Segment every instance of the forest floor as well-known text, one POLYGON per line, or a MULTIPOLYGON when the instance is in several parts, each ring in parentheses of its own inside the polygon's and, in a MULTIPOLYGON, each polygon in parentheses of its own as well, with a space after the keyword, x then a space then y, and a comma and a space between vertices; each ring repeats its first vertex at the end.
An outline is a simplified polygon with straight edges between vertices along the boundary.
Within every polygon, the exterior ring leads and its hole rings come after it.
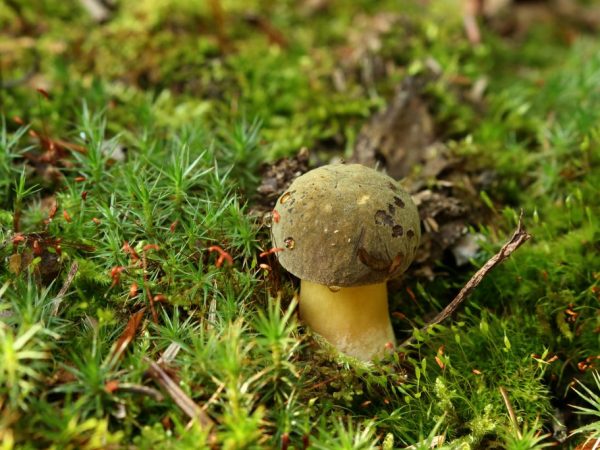
POLYGON ((492 449, 591 448, 600 438, 600 10, 591 2, 516 2, 479 18, 481 41, 464 24, 459 1, 385 1, 135 0, 71 2, 10 0, 0 13, 0 448, 77 449, 138 448, 492 449), (423 235, 417 258, 404 277, 389 284, 391 318, 399 345, 371 364, 362 364, 322 348, 295 314, 298 280, 281 268, 271 249, 268 213, 295 176, 333 160, 376 166, 400 181, 419 206, 423 235), (467 281, 512 236, 522 210, 524 226, 533 237, 485 277, 454 315, 425 332, 419 331, 454 298, 467 281))

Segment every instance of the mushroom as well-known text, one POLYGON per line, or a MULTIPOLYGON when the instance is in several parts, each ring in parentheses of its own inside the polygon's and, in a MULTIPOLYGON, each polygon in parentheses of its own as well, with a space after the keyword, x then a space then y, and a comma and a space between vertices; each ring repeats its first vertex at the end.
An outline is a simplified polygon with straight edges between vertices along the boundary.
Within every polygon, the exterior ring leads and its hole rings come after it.
POLYGON ((307 326, 343 353, 367 362, 395 341, 387 304, 387 281, 402 274, 414 259, 420 238, 420 223, 417 209, 410 196, 394 179, 373 169, 357 164, 332 164, 315 169, 297 178, 279 198, 274 209, 271 230, 274 247, 283 248, 276 256, 283 267, 301 280, 299 307, 300 317, 307 326))

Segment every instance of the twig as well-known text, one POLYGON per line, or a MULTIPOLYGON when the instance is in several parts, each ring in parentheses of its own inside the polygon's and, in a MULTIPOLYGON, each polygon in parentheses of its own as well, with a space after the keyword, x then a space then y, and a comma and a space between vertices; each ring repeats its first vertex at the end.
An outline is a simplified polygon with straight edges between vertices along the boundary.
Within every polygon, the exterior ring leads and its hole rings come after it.
MULTIPOLYGON (((213 295, 209 305, 209 308, 206 328, 209 330, 214 327, 216 323, 216 319, 217 303, 216 295, 217 294, 213 295)), ((213 279, 214 293, 218 292, 218 288, 216 280, 217 279, 213 279)))
POLYGON ((207 410, 209 406, 217 400, 220 394, 224 389, 225 387, 225 383, 221 383, 217 388, 213 394, 205 403, 202 407, 201 409, 205 411, 207 410))
POLYGON ((164 397, 161 392, 153 388, 141 385, 130 383, 119 383, 117 389, 120 391, 135 393, 148 396, 158 402, 164 401, 164 397))
POLYGON ((176 404, 180 407, 183 412, 191 418, 197 420, 200 426, 204 429, 209 429, 213 428, 215 424, 205 411, 200 408, 178 385, 157 363, 145 357, 145 359, 150 366, 148 372, 153 379, 164 388, 176 404))
POLYGON ((513 407, 507 392, 505 388, 501 386, 499 389, 506 407, 508 411, 511 423, 513 425, 514 429, 517 435, 520 440, 522 438, 522 434, 519 428, 517 418, 513 407))
MULTIPOLYGON (((488 260, 470 279, 451 302, 442 311, 418 331, 425 332, 434 325, 440 323, 452 315, 462 303, 481 282, 483 279, 492 269, 505 260, 524 243, 532 237, 525 229, 522 223, 523 211, 521 211, 517 227, 509 241, 504 244, 500 251, 488 260)), ((405 346, 414 340, 414 334, 400 345, 405 346)))
MULTIPOLYGON (((225 383, 221 383, 217 388, 211 397, 206 401, 202 407, 202 411, 206 411, 210 405, 216 401, 221 393, 224 389, 225 387, 225 383)), ((186 425, 186 430, 189 430, 193 425, 194 421, 193 419, 186 425)))
POLYGON ((315 390, 320 388, 323 386, 325 386, 338 379, 343 375, 339 374, 337 375, 335 375, 325 380, 319 382, 310 387, 312 388, 310 389, 315 390))
POLYGON ((269 20, 262 16, 255 13, 250 12, 245 15, 244 19, 250 24, 257 28, 267 36, 268 40, 272 43, 277 45, 282 48, 288 48, 288 42, 284 34, 273 25, 269 20))
POLYGON ((78 262, 73 262, 64 283, 56 297, 53 302, 52 313, 53 316, 57 316, 60 305, 70 286, 78 270, 78 262))
POLYGON ((181 347, 178 343, 172 342, 163 353, 158 360, 158 364, 170 364, 174 360, 181 348, 181 347))

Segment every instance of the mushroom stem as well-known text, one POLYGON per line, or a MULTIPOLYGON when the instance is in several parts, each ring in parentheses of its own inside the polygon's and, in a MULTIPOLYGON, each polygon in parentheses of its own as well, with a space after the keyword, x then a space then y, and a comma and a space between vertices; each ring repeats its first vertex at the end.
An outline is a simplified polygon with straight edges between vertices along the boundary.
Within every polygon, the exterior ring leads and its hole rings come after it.
POLYGON ((301 319, 313 330, 324 338, 341 352, 364 361, 368 361, 378 354, 382 353, 387 345, 396 343, 389 316, 387 298, 387 287, 385 282, 354 287, 330 287, 301 279, 299 310, 301 319))

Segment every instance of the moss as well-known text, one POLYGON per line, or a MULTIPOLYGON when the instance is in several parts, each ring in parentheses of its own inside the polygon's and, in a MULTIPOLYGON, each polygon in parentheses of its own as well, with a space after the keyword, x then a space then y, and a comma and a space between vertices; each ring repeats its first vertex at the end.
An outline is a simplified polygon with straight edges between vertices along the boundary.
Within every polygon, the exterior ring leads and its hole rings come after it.
MULTIPOLYGON (((409 2, 400 10, 395 2, 326 2, 313 11, 309 2, 222 1, 223 23, 216 2, 154 0, 147 2, 119 1, 107 23, 96 23, 74 2, 16 2, 1 11, 2 83, 17 81, 39 60, 36 76, 0 90, 3 121, 0 131, 0 307, 0 361, 0 437, 8 447, 97 448, 132 444, 140 448, 188 448, 214 439, 227 448, 320 448, 429 447, 443 435, 445 448, 542 448, 554 423, 554 406, 568 415, 578 407, 594 408, 594 403, 568 391, 574 379, 593 387, 592 371, 598 367, 600 268, 598 82, 600 63, 597 40, 582 28, 569 43, 554 22, 539 24, 517 37, 502 37, 485 27, 481 46, 468 44, 453 2, 409 2), (262 164, 309 146, 317 162, 350 155, 359 128, 371 114, 381 108, 405 76, 418 77, 439 139, 473 168, 491 173, 491 186, 481 195, 493 220, 470 225, 482 236, 482 249, 469 268, 455 268, 440 260, 437 280, 409 280, 410 295, 395 291, 392 298, 415 297, 401 306, 409 321, 396 320, 396 335, 405 336, 446 305, 474 269, 494 253, 513 226, 521 207, 533 239, 488 276, 454 318, 426 334, 415 333, 416 343, 368 366, 340 358, 318 345, 293 317, 293 282, 260 253, 270 247, 266 231, 250 213, 262 164), (148 359, 156 360, 175 343, 180 351, 165 368, 178 387, 216 423, 212 433, 195 425, 161 386, 147 377, 148 359), (129 337, 122 358, 114 358, 114 349, 122 336, 129 337), (480 100, 470 96, 474 84, 488 80, 480 100), (518 423, 513 423, 499 388, 504 388, 518 423), (143 319, 132 332, 130 318, 144 308, 143 319), (220 261, 217 246, 232 257, 220 261)), ((596 428, 591 415, 567 422, 568 432, 581 425, 582 440, 596 428)), ((562 445, 576 447, 576 438, 562 445)))

